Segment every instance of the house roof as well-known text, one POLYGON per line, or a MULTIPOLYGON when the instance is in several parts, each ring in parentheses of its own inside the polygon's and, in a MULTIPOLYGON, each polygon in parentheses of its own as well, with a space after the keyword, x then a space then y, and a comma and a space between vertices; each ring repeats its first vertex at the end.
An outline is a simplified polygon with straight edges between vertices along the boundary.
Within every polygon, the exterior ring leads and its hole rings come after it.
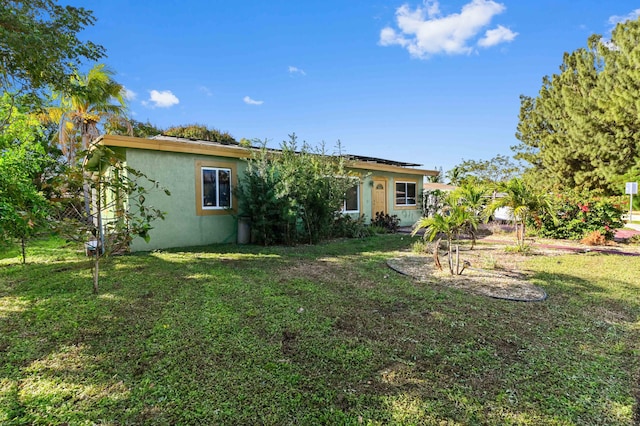
POLYGON ((458 188, 457 187, 457 186, 440 183, 432 182, 428 182, 423 185, 423 189, 426 190, 433 190, 448 191, 452 191, 458 188))
POLYGON ((403 162, 391 160, 384 159, 380 158, 363 156, 350 154, 346 154, 345 157, 349 160, 357 161, 362 162, 367 162, 381 164, 391 165, 401 167, 418 167, 422 165, 420 164, 403 162))
MULTIPOLYGON (((249 158, 254 148, 231 144, 224 144, 215 142, 161 135, 150 138, 143 138, 115 135, 103 135, 98 138, 97 143, 109 146, 160 151, 186 153, 236 158, 249 158)), ((437 175, 439 171, 435 170, 416 169, 421 164, 410 163, 356 155, 346 154, 345 158, 349 161, 348 167, 354 169, 396 172, 408 174, 427 176, 437 175)), ((280 152, 276 148, 269 151, 280 152)))

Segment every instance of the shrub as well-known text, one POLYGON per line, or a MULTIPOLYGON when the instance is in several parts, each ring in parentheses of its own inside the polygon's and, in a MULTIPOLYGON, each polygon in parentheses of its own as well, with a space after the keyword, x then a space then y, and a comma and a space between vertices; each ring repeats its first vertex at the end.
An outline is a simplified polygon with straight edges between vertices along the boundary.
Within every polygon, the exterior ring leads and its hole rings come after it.
POLYGON ((607 240, 603 234, 600 231, 596 230, 589 233, 583 238, 579 242, 586 245, 594 246, 599 245, 606 245, 607 240))
POLYGON ((496 222, 489 222, 486 227, 486 229, 489 234, 496 235, 504 235, 513 232, 511 228, 513 227, 507 227, 496 222))
POLYGON ((490 270, 494 270, 499 268, 498 262, 492 254, 487 255, 489 256, 483 256, 482 259, 481 267, 484 269, 490 270))
POLYGON ((372 229, 365 224, 365 216, 362 215, 356 219, 349 215, 337 213, 333 224, 332 235, 333 237, 354 238, 364 238, 372 235, 372 229))
POLYGON ((369 229, 372 235, 375 235, 384 234, 388 233, 387 229, 383 227, 376 225, 375 225, 372 223, 369 227, 369 229))
POLYGON ((531 254, 532 248, 531 244, 517 244, 519 245, 511 246, 506 246, 505 249, 505 253, 515 253, 520 254, 527 255, 531 254))
POLYGON ((384 214, 381 212, 377 212, 374 219, 371 221, 371 225, 381 228, 390 233, 394 233, 398 231, 400 220, 397 215, 384 214))
POLYGON ((239 143, 227 132, 222 132, 216 129, 209 128, 206 126, 198 124, 189 124, 187 125, 173 126, 167 129, 163 134, 169 136, 215 142, 227 145, 236 145, 239 143))
POLYGON ((585 191, 586 193, 571 193, 557 194, 552 200, 552 208, 549 212, 545 212, 531 218, 530 225, 537 230, 537 234, 542 237, 579 240, 597 230, 608 240, 612 239, 615 234, 615 230, 625 226, 621 220, 622 210, 616 199, 598 197, 585 191))
POLYGON ((430 251, 430 246, 429 242, 428 242, 423 239, 419 239, 413 243, 411 247, 411 251, 414 253, 422 254, 431 252, 430 251))
POLYGON ((343 158, 326 154, 323 147, 314 150, 305 143, 299 149, 295 134, 291 134, 290 141, 281 143, 281 152, 274 152, 266 149, 266 142, 260 150, 255 150, 247 165, 247 170, 240 182, 238 192, 243 210, 251 219, 257 242, 265 245, 276 244, 317 243, 334 235, 334 225, 336 212, 340 210, 347 189, 353 185, 353 180, 344 177, 349 175, 344 166, 343 158))

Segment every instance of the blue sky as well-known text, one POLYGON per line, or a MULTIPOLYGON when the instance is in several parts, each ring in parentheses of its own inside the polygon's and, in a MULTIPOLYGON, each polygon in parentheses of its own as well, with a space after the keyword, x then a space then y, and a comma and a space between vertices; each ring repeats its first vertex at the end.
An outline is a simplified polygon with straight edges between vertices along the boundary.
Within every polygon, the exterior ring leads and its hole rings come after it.
POLYGON ((331 150, 340 139, 345 152, 423 164, 425 168, 442 167, 446 171, 464 159, 489 159, 498 154, 511 154, 510 147, 518 142, 514 135, 518 119, 520 94, 535 96, 540 89, 542 77, 557 72, 563 53, 584 46, 593 32, 607 37, 616 21, 639 18, 640 5, 637 1, 567 0, 461 0, 420 1, 360 0, 287 1, 283 0, 205 1, 122 0, 74 1, 68 3, 93 10, 98 22, 81 35, 106 47, 108 57, 103 61, 117 73, 115 78, 127 88, 132 117, 161 126, 197 123, 231 133, 236 139, 267 139, 273 148, 295 131, 300 140, 316 145, 324 141, 331 150))

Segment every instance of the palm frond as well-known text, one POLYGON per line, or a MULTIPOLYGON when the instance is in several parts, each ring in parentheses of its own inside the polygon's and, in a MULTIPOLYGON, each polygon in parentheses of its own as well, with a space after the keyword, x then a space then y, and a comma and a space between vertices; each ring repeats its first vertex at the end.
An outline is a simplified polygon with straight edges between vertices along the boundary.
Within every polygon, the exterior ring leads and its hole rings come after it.
MULTIPOLYGON (((58 99, 59 105, 50 108, 47 115, 49 122, 58 123, 59 127, 57 135, 60 147, 69 162, 74 162, 74 153, 80 145, 82 149, 87 149, 90 144, 101 132, 102 125, 106 130, 113 127, 112 123, 118 122, 123 125, 126 120, 126 106, 122 85, 113 80, 114 72, 103 64, 97 64, 85 75, 78 73, 74 74, 71 79, 74 90, 70 93, 54 93, 54 99, 58 99)), ((131 130, 130 123, 124 126, 131 130)))

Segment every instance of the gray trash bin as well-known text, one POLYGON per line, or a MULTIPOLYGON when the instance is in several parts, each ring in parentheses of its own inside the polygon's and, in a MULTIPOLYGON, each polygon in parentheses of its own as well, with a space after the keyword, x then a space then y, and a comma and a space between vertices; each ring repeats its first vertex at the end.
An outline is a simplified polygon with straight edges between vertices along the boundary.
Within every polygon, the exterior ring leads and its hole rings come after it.
POLYGON ((238 244, 249 244, 251 239, 250 218, 247 216, 239 216, 238 221, 238 225, 237 240, 238 244))

